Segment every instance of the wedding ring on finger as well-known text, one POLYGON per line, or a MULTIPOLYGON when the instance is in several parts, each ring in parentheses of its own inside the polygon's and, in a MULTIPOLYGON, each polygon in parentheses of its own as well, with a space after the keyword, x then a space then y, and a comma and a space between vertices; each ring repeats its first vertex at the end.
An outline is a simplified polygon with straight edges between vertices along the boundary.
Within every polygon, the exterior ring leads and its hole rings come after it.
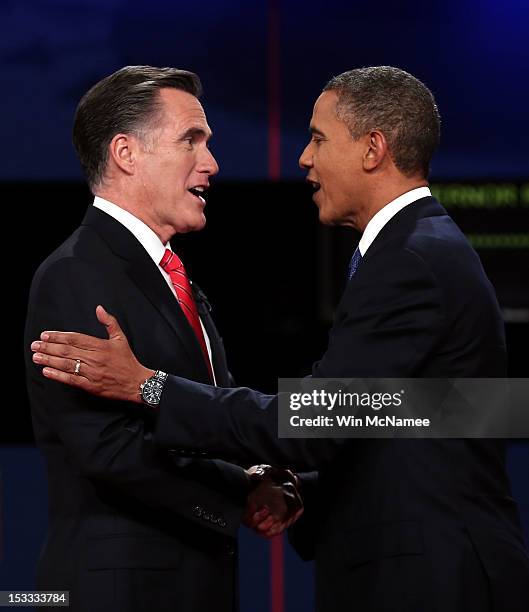
POLYGON ((74 371, 74 375, 79 376, 80 372, 81 364, 81 360, 79 359, 75 359, 76 363, 74 371))

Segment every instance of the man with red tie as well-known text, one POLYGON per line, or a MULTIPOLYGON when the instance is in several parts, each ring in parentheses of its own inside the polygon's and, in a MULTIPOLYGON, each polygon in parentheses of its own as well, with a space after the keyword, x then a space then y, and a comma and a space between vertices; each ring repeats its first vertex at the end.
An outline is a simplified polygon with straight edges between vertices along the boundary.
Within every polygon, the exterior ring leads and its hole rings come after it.
MULTIPOLYGON (((126 612, 145 609, 232 612, 237 609, 237 573, 236 536, 241 520, 269 534, 286 526, 295 514, 285 489, 264 478, 255 486, 256 475, 228 462, 205 460, 200 452, 185 456, 156 450, 152 438, 154 424, 144 407, 133 409, 124 402, 110 403, 44 379, 27 354, 28 385, 36 442, 48 463, 50 514, 49 534, 38 567, 38 589, 70 591, 71 610, 126 612)), ((205 193, 219 168, 208 147, 211 131, 198 98, 202 89, 196 74, 176 69, 134 66, 124 68, 97 83, 81 100, 76 113, 73 136, 76 149, 95 199, 79 228, 39 267, 32 282, 26 328, 27 342, 45 328, 66 328, 101 336, 104 332, 93 313, 97 304, 106 303, 119 317, 142 361, 200 382, 229 387, 230 377, 221 340, 211 318, 202 292, 190 282, 179 256, 172 251, 169 241, 175 235, 204 228, 205 193)), ((142 387, 143 403, 155 404, 160 381, 155 378, 142 387)))

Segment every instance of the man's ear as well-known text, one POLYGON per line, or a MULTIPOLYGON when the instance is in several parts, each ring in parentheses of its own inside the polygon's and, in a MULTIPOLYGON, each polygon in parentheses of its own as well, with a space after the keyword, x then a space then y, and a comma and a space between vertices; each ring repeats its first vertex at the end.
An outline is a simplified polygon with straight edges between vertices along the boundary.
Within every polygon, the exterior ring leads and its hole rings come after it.
POLYGON ((388 145, 384 134, 378 130, 373 130, 366 135, 367 146, 365 154, 364 153, 363 164, 364 170, 368 171, 372 171, 379 167, 388 153, 388 145))
POLYGON ((137 139, 133 135, 120 133, 114 136, 109 145, 109 157, 119 169, 129 175, 135 174, 135 165, 137 158, 137 153, 139 149, 139 144, 137 139))

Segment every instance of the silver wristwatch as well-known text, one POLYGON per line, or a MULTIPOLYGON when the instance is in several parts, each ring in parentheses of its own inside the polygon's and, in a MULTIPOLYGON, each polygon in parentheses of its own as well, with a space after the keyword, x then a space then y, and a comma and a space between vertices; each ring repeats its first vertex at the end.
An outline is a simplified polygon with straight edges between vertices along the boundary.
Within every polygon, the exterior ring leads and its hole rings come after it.
POLYGON ((159 405, 163 388, 168 376, 165 372, 157 370, 155 374, 144 381, 140 386, 140 397, 145 404, 151 407, 156 407, 159 405))

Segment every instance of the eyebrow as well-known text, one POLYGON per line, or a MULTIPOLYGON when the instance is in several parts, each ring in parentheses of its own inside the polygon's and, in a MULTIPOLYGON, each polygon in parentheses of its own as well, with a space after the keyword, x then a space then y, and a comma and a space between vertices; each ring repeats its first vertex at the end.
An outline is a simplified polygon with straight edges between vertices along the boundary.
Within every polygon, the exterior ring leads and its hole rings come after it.
POLYGON ((325 136, 325 135, 322 131, 312 126, 309 127, 309 132, 313 135, 325 136))
POLYGON ((209 140, 212 136, 212 132, 207 132, 203 128, 193 127, 186 130, 186 132, 181 136, 180 140, 184 140, 189 138, 191 137, 200 136, 204 136, 209 140))

